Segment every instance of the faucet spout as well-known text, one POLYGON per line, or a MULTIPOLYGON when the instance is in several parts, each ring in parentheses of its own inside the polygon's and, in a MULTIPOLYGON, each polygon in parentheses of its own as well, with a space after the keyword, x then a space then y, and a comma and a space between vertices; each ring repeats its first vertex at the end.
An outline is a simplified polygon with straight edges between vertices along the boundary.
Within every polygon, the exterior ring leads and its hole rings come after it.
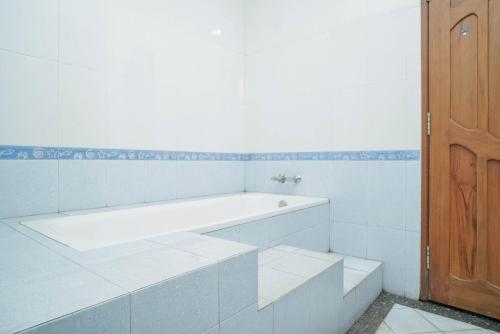
POLYGON ((287 176, 283 174, 279 174, 279 175, 271 177, 271 180, 283 184, 287 182, 292 182, 296 184, 300 183, 302 181, 302 177, 299 175, 298 175, 291 177, 287 177, 287 176))

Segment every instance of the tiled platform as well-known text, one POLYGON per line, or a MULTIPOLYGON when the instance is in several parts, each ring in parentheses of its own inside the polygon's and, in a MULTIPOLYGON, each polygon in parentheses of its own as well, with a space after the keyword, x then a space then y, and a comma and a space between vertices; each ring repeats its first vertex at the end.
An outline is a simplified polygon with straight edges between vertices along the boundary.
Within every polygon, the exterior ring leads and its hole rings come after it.
POLYGON ((376 332, 376 334, 416 334, 429 333, 452 334, 499 334, 496 332, 480 328, 471 324, 444 317, 439 315, 408 307, 401 305, 395 304, 376 332))
MULTIPOLYGON (((304 334, 343 334, 381 290, 381 274, 380 263, 324 252, 323 238, 309 238, 307 233, 302 234, 306 241, 293 238, 274 239, 266 235, 262 248, 273 247, 258 254, 257 249, 261 240, 238 233, 238 242, 192 233, 178 233, 82 252, 76 251, 20 224, 18 219, 0 221, 0 334, 23 333, 81 333, 104 332, 111 334, 134 333, 163 333, 166 329, 176 333, 185 332, 203 334, 304 334), (274 246, 275 242, 291 242, 294 247, 281 244, 274 246)), ((281 234, 299 236, 299 232, 291 231, 276 218, 269 221, 281 234)), ((309 219, 296 220, 310 225, 309 219)), ((293 224, 290 228, 299 229, 299 224, 293 224)), ((44 216, 39 216, 25 219, 38 219, 44 216)))
POLYGON ((288 246, 278 246, 259 253, 259 317, 267 321, 260 321, 259 334, 321 333, 339 333, 341 326, 342 296, 342 283, 343 260, 340 256, 310 251, 288 246))
MULTIPOLYGON (((270 318, 274 317, 274 332, 266 330, 262 333, 345 333, 377 297, 382 290, 382 264, 379 262, 351 257, 344 257, 338 254, 313 252, 293 247, 281 245, 259 253, 259 312, 268 313, 270 318), (329 310, 332 328, 328 331, 314 331, 308 327, 306 322, 300 320, 312 309, 315 313, 319 310, 329 310), (315 300, 307 300, 308 288, 307 284, 315 284, 316 276, 337 264, 337 273, 330 280, 323 283, 322 287, 318 286, 319 290, 323 291, 322 295, 317 295, 315 300), (280 326, 285 326, 276 321, 276 310, 283 307, 280 302, 292 294, 296 295, 295 300, 287 305, 288 311, 291 315, 297 309, 293 324, 287 327, 287 331, 282 331, 280 326), (325 299, 332 291, 338 291, 325 299)), ((315 322, 321 323, 320 319, 315 322)))
POLYGON ((112 334, 135 333, 161 333, 165 331, 197 333, 233 333, 232 329, 249 312, 257 313, 257 249, 252 246, 190 233, 182 233, 86 252, 77 252, 16 223, 0 224, 0 333, 107 333, 112 334))
MULTIPOLYGON (((259 253, 259 308, 263 308, 269 304, 276 301, 321 273, 327 270, 335 264, 342 261, 342 257, 334 255, 330 256, 319 253, 288 246, 278 246, 259 253)), ((332 282, 333 285, 338 282, 332 282)))

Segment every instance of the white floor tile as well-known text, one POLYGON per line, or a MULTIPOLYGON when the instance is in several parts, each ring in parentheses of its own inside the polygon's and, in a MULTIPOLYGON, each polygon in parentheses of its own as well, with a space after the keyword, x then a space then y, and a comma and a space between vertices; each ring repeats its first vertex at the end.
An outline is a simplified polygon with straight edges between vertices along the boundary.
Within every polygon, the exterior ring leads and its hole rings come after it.
POLYGON ((293 252, 299 249, 299 248, 294 247, 286 245, 279 245, 275 247, 274 248, 274 249, 286 252, 293 252))
POLYGON ((381 263, 377 261, 368 260, 349 256, 344 256, 344 267, 361 271, 369 272, 373 272, 377 267, 381 265, 381 263))
POLYGON ((376 332, 375 334, 394 334, 394 332, 383 322, 379 327, 376 332))
POLYGON ((443 333, 447 334, 489 334, 492 332, 482 329, 475 329, 473 330, 467 330, 453 331, 449 331, 443 333))
POLYGON ((301 277, 276 270, 260 266, 259 269, 259 284, 258 289, 259 293, 259 297, 272 301, 274 301, 280 298, 294 289, 305 282, 305 279, 301 277))
POLYGON ((291 253, 284 256, 276 259, 265 264, 265 266, 278 270, 296 275, 306 278, 310 278, 316 275, 325 270, 333 264, 327 261, 321 260, 298 254, 291 253))
POLYGON ((258 309, 260 310, 264 308, 272 303, 272 301, 260 296, 258 298, 258 309))
POLYGON ((363 271, 356 270, 347 268, 344 268, 344 295, 346 295, 350 291, 361 283, 368 275, 368 273, 363 271))
POLYGON ((262 265, 279 258, 288 254, 287 252, 282 251, 274 249, 270 249, 263 251, 259 252, 259 265, 262 265))
POLYGON ((475 330, 480 329, 476 326, 459 321, 441 316, 423 311, 417 310, 421 315, 434 325, 434 326, 443 331, 452 331, 471 330, 475 330))
POLYGON ((431 333, 440 332, 437 328, 423 318, 416 310, 407 308, 399 309, 401 308, 391 309, 385 320, 386 325, 390 328, 397 334, 408 334, 427 333, 431 333))
POLYGON ((431 313, 415 309, 399 304, 395 304, 383 323, 375 334, 421 334, 425 333, 454 334, 500 334, 490 330, 483 329, 473 325, 431 313))
POLYGON ((305 256, 310 257, 321 260, 326 261, 333 263, 335 263, 341 260, 342 260, 343 257, 335 253, 325 253, 312 251, 304 249, 298 249, 293 252, 294 253, 299 254, 305 256))

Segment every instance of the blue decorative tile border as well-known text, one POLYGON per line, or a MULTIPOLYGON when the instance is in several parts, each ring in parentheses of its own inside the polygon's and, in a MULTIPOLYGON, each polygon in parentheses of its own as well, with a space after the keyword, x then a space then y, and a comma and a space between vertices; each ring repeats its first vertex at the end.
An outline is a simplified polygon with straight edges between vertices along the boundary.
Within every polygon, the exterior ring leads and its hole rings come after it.
POLYGON ((358 161, 381 160, 397 161, 398 160, 420 160, 420 150, 362 151, 312 152, 270 153, 253 153, 249 154, 235 153, 194 152, 174 151, 129 150, 119 149, 73 148, 36 147, 22 146, 4 146, 0 145, 0 160, 160 160, 195 161, 266 161, 301 160, 310 161, 319 160, 335 160, 358 161))
POLYGON ((300 160, 309 161, 334 160, 357 161, 387 160, 391 161, 404 160, 420 160, 420 150, 386 150, 384 151, 341 151, 319 152, 302 152, 280 153, 257 153, 249 154, 249 160, 254 161, 267 161, 300 160))
POLYGON ((109 149, 83 148, 64 148, 42 147, 12 146, 0 146, 0 160, 158 160, 211 161, 243 161, 248 160, 248 154, 232 153, 191 152, 177 151, 163 151, 141 150, 109 149))

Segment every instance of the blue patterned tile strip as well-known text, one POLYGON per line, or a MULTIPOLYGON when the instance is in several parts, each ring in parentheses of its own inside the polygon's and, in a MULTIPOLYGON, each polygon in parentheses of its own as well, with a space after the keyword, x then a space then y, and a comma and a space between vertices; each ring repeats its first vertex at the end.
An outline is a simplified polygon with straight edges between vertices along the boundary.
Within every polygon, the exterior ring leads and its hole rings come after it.
POLYGON ((237 153, 189 152, 179 151, 126 150, 122 149, 69 148, 39 147, 17 146, 0 146, 0 160, 159 160, 204 161, 271 161, 294 160, 350 160, 354 161, 369 160, 420 160, 420 150, 386 151, 350 151, 328 152, 302 152, 280 153, 253 153, 249 154, 237 153))
POLYGON ((317 160, 327 160, 363 161, 382 160, 387 160, 391 161, 402 160, 420 160, 420 150, 386 150, 384 151, 341 151, 319 152, 302 152, 280 153, 257 153, 249 154, 248 160, 253 161, 272 161, 295 160, 302 160, 306 161, 317 160))
POLYGON ((191 152, 175 151, 130 150, 120 149, 73 148, 34 147, 20 146, 0 146, 0 160, 98 160, 183 160, 188 161, 192 160, 197 161, 244 161, 248 159, 248 154, 232 153, 191 152))

